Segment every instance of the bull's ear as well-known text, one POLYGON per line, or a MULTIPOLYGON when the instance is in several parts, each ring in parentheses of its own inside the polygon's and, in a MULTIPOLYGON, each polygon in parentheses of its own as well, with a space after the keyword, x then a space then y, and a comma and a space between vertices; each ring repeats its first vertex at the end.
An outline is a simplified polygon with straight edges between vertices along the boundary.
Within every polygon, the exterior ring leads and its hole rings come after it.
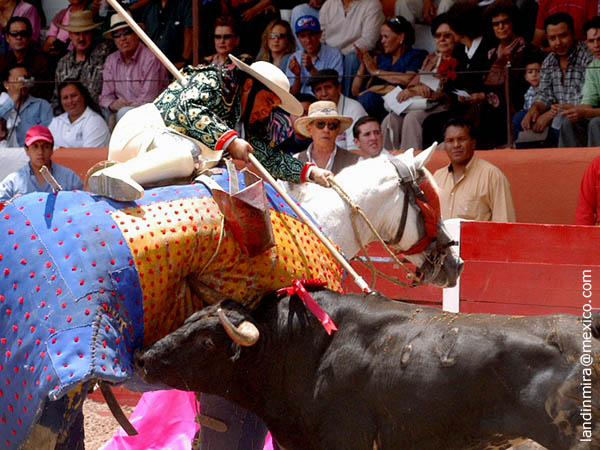
POLYGON ((421 169, 425 166, 432 156, 437 146, 437 142, 434 142, 428 149, 424 150, 417 155, 414 160, 416 169, 421 169))

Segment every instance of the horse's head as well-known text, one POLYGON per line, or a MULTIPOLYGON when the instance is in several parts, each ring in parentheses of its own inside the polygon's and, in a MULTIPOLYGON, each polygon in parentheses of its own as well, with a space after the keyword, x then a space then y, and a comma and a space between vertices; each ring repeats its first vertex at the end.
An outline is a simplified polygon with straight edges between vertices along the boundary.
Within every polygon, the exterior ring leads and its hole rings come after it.
POLYGON ((418 267, 417 271, 421 278, 421 284, 430 283, 440 287, 450 287, 454 286, 463 268, 463 262, 454 248, 456 244, 451 238, 443 223, 437 186, 433 178, 425 166, 435 150, 436 143, 415 157, 412 149, 398 156, 389 159, 395 170, 398 182, 398 188, 405 194, 398 197, 402 200, 401 210, 394 215, 398 219, 395 236, 388 240, 387 244, 418 267), (410 214, 411 209, 415 214, 410 214), (407 222, 412 219, 412 223, 407 222))
POLYGON ((322 227, 323 231, 338 245, 347 258, 351 258, 360 252, 361 245, 376 240, 375 234, 365 222, 354 214, 349 202, 342 198, 347 196, 364 213, 382 238, 396 253, 400 253, 417 266, 423 283, 430 283, 442 287, 454 286, 464 264, 452 247, 453 243, 441 220, 439 197, 434 179, 424 166, 435 149, 435 145, 415 157, 412 150, 393 158, 382 156, 361 161, 341 171, 334 180, 346 194, 340 195, 333 190, 310 183, 294 186, 293 194, 322 227))

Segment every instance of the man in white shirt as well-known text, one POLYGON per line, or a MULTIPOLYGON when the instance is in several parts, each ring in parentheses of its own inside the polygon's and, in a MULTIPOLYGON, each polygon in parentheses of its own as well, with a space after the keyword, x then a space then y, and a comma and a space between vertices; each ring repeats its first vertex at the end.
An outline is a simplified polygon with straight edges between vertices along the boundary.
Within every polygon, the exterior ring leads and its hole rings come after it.
POLYGON ((380 124, 378 120, 371 116, 365 116, 356 121, 352 128, 354 138, 354 142, 357 146, 361 154, 363 159, 373 158, 381 155, 392 156, 389 152, 383 148, 383 137, 380 124))
POLYGON ((321 101, 331 101, 336 104, 338 113, 343 116, 351 117, 353 121, 352 125, 347 129, 345 133, 340 133, 337 138, 336 143, 338 146, 347 150, 354 150, 358 149, 352 133, 352 127, 356 121, 362 117, 367 116, 367 112, 359 102, 343 95, 341 90, 342 88, 339 81, 339 74, 334 69, 324 69, 319 71, 311 77, 309 83, 316 98, 321 101))
POLYGON ((408 20, 412 24, 421 23, 430 25, 433 19, 437 16, 448 11, 455 2, 455 0, 396 0, 394 8, 394 16, 401 16, 408 20))

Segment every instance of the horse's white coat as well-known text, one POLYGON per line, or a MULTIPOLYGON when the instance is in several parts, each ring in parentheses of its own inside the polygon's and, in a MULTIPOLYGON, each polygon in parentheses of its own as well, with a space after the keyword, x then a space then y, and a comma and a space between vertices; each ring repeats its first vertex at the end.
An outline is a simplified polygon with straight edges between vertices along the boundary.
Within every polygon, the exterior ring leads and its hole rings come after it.
MULTIPOLYGON (((345 169, 335 177, 336 181, 348 195, 363 211, 385 241, 390 240, 395 237, 400 222, 404 197, 404 193, 398 184, 398 174, 386 155, 361 161, 345 169)), ((351 208, 334 190, 311 183, 300 185, 289 185, 291 193, 322 227, 324 233, 338 245, 347 258, 352 258, 359 252, 360 246, 353 231, 351 219, 351 208)), ((406 228, 401 241, 395 248, 399 250, 406 250, 419 240, 418 230, 416 226, 419 211, 409 204, 406 228)), ((414 158, 412 149, 396 157, 409 165, 413 165, 417 170, 423 168, 435 149, 434 145, 414 158)), ((375 240, 375 235, 361 218, 356 218, 361 241, 366 244, 375 240)), ((420 265, 423 260, 422 254, 409 257, 415 264, 420 265)))

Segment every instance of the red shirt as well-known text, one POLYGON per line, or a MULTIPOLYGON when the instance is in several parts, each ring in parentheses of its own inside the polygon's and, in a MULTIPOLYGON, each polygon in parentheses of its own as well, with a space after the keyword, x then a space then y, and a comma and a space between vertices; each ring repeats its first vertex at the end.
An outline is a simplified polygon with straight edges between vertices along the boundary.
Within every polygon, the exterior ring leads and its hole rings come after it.
POLYGON ((584 40, 586 36, 583 33, 583 24, 588 20, 598 15, 598 0, 540 0, 538 10, 535 28, 545 32, 544 22, 547 17, 558 12, 564 12, 569 14, 573 19, 574 23, 575 39, 580 40, 584 40))
POLYGON ((575 216, 575 225, 597 225, 600 221, 600 156, 598 156, 588 166, 584 174, 581 182, 580 189, 575 216))

